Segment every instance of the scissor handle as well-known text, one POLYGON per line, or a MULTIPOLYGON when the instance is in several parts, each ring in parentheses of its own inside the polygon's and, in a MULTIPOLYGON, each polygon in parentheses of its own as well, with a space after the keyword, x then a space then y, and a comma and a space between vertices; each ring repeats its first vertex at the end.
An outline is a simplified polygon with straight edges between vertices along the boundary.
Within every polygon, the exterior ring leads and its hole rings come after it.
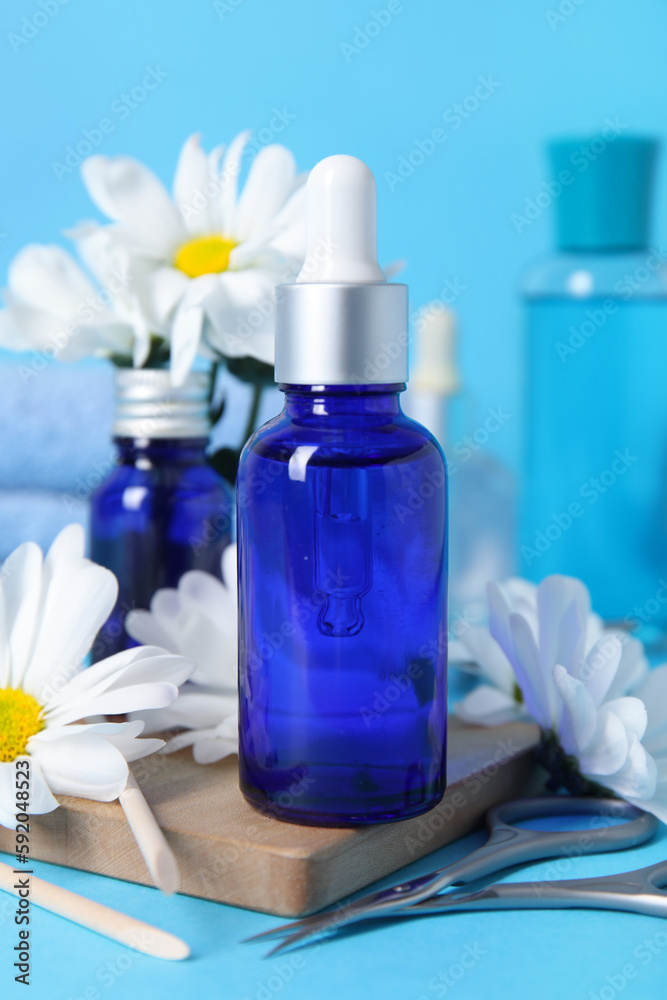
POLYGON ((622 800, 563 796, 546 797, 516 800, 496 806, 487 814, 488 842, 459 863, 449 867, 450 881, 439 883, 436 892, 452 884, 464 884, 512 866, 555 856, 567 858, 619 850, 643 844, 653 836, 659 826, 657 818, 622 800), (552 831, 534 830, 516 826, 518 822, 532 818, 585 815, 627 821, 583 830, 552 831))
POLYGON ((667 918, 667 892, 663 891, 663 886, 667 885, 667 862, 661 862, 648 867, 615 875, 567 880, 503 883, 489 886, 479 892, 434 896, 397 911, 397 915, 414 916, 438 913, 487 910, 583 908, 622 911, 667 918))
POLYGON ((630 848, 644 843, 653 836, 659 825, 656 817, 625 801, 608 798, 578 797, 561 795, 516 800, 504 803, 491 809, 487 815, 486 824, 490 834, 490 840, 501 840, 501 831, 520 831, 526 841, 538 839, 547 847, 551 844, 558 848, 576 849, 583 854, 597 853, 630 848), (514 825, 518 822, 533 818, 568 816, 570 815, 595 816, 604 819, 624 821, 594 826, 585 831, 576 830, 562 831, 534 831, 514 825))

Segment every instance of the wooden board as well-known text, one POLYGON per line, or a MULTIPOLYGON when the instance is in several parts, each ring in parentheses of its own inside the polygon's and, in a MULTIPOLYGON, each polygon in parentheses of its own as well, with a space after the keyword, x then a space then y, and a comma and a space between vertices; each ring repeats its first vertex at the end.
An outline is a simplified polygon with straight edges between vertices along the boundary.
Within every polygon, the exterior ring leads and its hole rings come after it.
MULTIPOLYGON (((155 755, 133 765, 133 771, 179 860, 183 893, 284 916, 301 916, 327 906, 478 827, 486 810, 496 803, 534 791, 538 774, 530 750, 537 744, 538 727, 522 722, 492 729, 465 726, 456 720, 450 720, 447 793, 439 806, 420 817, 396 823, 353 829, 325 829, 288 824, 254 810, 243 798, 237 786, 237 757, 204 767, 194 763, 189 749, 170 756, 155 755)), ((59 810, 31 820, 31 853, 34 858, 144 884, 152 882, 118 803, 99 803, 63 796, 59 810)), ((13 851, 14 833, 0 827, 0 850, 13 851)))

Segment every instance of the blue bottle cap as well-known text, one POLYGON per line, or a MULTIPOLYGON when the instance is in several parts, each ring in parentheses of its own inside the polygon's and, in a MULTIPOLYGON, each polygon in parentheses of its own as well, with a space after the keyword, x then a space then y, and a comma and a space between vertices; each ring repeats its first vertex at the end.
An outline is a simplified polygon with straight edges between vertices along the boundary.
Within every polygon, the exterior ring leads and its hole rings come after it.
POLYGON ((562 250, 622 250, 639 249, 648 245, 653 181, 658 145, 655 139, 637 136, 620 136, 611 122, 600 134, 559 139, 549 143, 548 150, 553 179, 551 193, 556 206, 556 227, 557 245, 562 250))

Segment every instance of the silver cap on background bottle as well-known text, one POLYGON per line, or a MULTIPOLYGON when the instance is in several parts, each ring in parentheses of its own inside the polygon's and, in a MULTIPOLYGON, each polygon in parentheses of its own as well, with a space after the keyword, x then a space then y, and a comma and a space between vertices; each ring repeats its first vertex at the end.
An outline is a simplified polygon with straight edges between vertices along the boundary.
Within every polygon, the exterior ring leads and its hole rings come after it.
POLYGON ((376 235, 376 188, 373 174, 365 164, 351 156, 339 155, 326 158, 314 167, 307 182, 307 252, 303 267, 295 283, 278 286, 277 295, 275 380, 280 383, 310 385, 405 383, 408 377, 408 312, 407 285, 388 283, 377 262, 376 235))
POLYGON ((173 387, 169 371, 162 369, 141 369, 121 368, 116 371, 115 385, 116 391, 116 416, 113 428, 113 436, 138 439, 165 438, 206 438, 210 431, 208 398, 210 381, 208 373, 201 371, 191 371, 183 385, 173 387))

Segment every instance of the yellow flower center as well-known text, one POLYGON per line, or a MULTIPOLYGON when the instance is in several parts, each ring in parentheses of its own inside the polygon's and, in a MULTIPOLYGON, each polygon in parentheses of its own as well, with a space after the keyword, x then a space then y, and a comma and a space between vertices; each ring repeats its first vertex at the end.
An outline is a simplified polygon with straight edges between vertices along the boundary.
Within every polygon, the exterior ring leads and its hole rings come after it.
POLYGON ((174 261, 175 267, 190 277, 194 278, 209 273, 220 273, 228 269, 230 253, 237 246, 237 242, 222 236, 214 235, 194 239, 181 246, 177 253, 174 261))
POLYGON ((0 689, 0 762, 11 762, 26 752, 28 740, 45 727, 41 717, 42 708, 34 697, 19 689, 0 689))

